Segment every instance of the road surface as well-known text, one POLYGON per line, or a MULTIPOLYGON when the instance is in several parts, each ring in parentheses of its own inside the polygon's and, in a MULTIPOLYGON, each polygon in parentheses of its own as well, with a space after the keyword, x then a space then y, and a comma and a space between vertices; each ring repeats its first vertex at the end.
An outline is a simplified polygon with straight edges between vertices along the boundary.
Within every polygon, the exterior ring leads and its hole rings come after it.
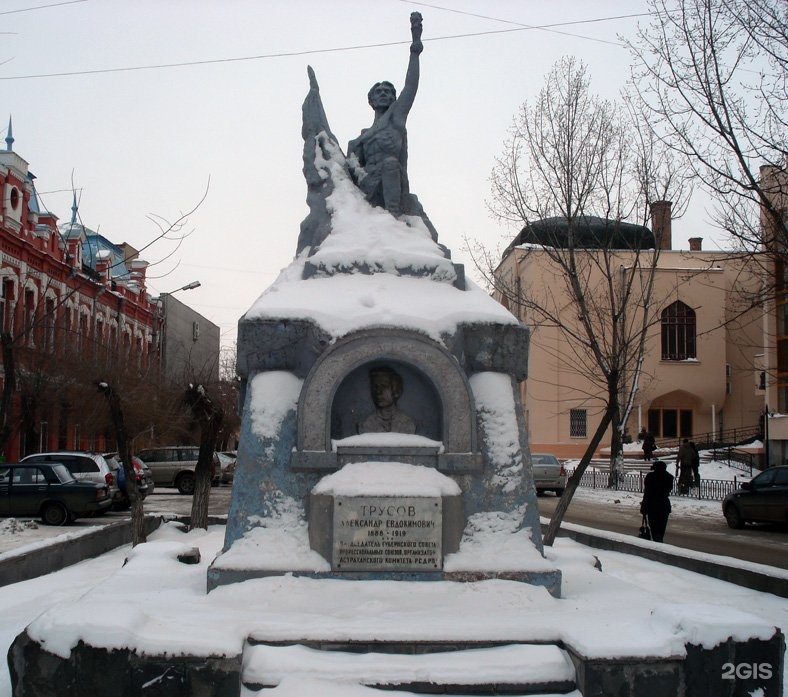
MULTIPOLYGON (((748 526, 740 531, 728 528, 720 508, 719 518, 683 516, 675 510, 670 516, 665 537, 665 543, 688 549, 731 557, 788 569, 788 529, 774 526, 748 526)), ((564 520, 568 522, 636 537, 641 520, 636 509, 607 502, 573 499, 564 520)), ((537 498, 541 517, 551 518, 559 499, 550 493, 537 498)))

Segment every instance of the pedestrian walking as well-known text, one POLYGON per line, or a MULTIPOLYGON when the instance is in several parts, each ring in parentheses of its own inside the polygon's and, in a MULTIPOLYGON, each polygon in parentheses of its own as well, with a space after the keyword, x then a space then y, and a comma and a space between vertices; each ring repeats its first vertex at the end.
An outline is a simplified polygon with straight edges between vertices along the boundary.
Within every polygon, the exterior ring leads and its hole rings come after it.
POLYGON ((642 438, 642 443, 643 457, 644 461, 650 461, 656 448, 655 438, 650 432, 644 431, 642 438))
POLYGON ((669 495, 673 487, 674 477, 667 472, 667 465, 664 461, 658 460, 651 465, 651 470, 646 476, 644 482, 644 493, 640 508, 641 514, 646 516, 650 527, 652 540, 656 542, 663 542, 669 515, 671 511, 671 506, 669 495))
POLYGON ((692 467, 693 476, 694 482, 694 486, 699 488, 700 486, 699 466, 700 462, 700 456, 699 451, 697 445, 693 442, 689 442, 693 450, 692 467))
POLYGON ((678 451, 676 461, 676 474, 678 481, 679 494, 686 495, 694 482, 693 463, 696 452, 690 443, 688 438, 684 438, 682 443, 678 451))

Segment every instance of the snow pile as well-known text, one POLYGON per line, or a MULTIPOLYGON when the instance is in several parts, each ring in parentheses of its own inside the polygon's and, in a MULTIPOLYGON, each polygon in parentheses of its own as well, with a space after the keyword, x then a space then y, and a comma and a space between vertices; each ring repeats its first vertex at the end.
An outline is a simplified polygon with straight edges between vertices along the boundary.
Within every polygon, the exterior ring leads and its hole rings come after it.
POLYGON ((523 467, 516 413, 510 376, 500 373, 484 372, 471 375, 470 382, 476 404, 477 413, 486 437, 489 458, 494 470, 493 484, 505 493, 510 493, 522 484, 522 473, 523 467))
POLYGON ((367 433, 351 436, 341 439, 332 439, 332 450, 336 451, 338 447, 394 447, 398 448, 409 447, 423 447, 436 448, 439 453, 443 453, 445 449, 442 442, 433 440, 420 435, 390 432, 382 432, 378 433, 367 433))
POLYGON ((35 521, 29 520, 24 520, 24 521, 13 518, 10 518, 0 521, 0 535, 11 535, 23 533, 24 531, 37 529, 39 526, 35 521))
POLYGON ((249 521, 254 527, 249 530, 228 549, 214 560, 213 568, 221 570, 243 570, 247 569, 281 571, 284 567, 292 571, 317 572, 330 571, 330 564, 320 555, 310 548, 308 529, 301 503, 278 492, 272 492, 269 497, 271 505, 271 516, 250 516, 249 521))
POLYGON ((309 648, 304 646, 268 646, 262 645, 254 648, 250 659, 244 661, 244 678, 252 684, 279 683, 291 675, 341 682, 345 684, 361 683, 391 686, 406 683, 464 684, 487 684, 487 675, 495 674, 499 683, 536 682, 545 683, 556 680, 574 681, 575 671, 570 658, 556 646, 517 645, 410 655, 401 655, 380 653, 354 654, 309 648))
POLYGON ((268 371, 257 375, 250 381, 251 399, 250 403, 252 431, 261 439, 272 439, 277 436, 282 422, 288 412, 295 410, 303 381, 288 371, 268 371))
POLYGON ((452 263, 433 240, 429 231, 419 217, 407 216, 402 220, 396 219, 384 209, 370 206, 363 194, 350 178, 344 166, 345 159, 339 148, 323 134, 321 138, 322 147, 315 145, 315 164, 321 177, 333 179, 333 192, 325 201, 331 216, 332 231, 309 258, 310 263, 317 267, 319 275, 346 272, 362 267, 373 273, 383 272, 396 275, 408 268, 429 273, 431 280, 452 283, 456 280, 456 273, 452 263))
POLYGON ((517 510, 511 513, 499 511, 486 512, 475 514, 468 519, 458 553, 447 555, 444 560, 444 570, 448 572, 470 571, 495 572, 546 572, 555 571, 555 565, 544 558, 534 544, 530 536, 530 530, 520 529, 523 517, 523 510, 517 510))
POLYGON ((344 274, 331 277, 302 280, 300 274, 306 259, 302 253, 258 299, 244 316, 244 320, 288 318, 293 319, 311 320, 336 339, 360 329, 372 326, 394 326, 419 331, 437 340, 444 334, 454 332, 459 324, 473 322, 507 324, 518 324, 515 317, 469 280, 467 290, 462 291, 446 283, 437 283, 426 278, 401 277, 388 274, 344 274), (430 303, 423 301, 429 296, 430 303))
POLYGON ((378 496, 429 497, 456 496, 462 494, 459 485, 452 479, 442 474, 433 468, 397 462, 362 462, 345 464, 339 471, 322 478, 312 490, 312 494, 327 494, 337 496, 378 496))

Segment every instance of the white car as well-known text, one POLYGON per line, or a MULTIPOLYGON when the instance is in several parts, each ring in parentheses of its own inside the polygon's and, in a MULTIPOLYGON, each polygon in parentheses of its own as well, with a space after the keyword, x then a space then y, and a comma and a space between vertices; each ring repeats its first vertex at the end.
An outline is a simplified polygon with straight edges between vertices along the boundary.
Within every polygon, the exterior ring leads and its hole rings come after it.
POLYGON ((535 487, 538 495, 550 490, 554 491, 557 496, 561 496, 566 486, 566 472, 562 463, 553 454, 532 453, 531 457, 534 481, 535 487))

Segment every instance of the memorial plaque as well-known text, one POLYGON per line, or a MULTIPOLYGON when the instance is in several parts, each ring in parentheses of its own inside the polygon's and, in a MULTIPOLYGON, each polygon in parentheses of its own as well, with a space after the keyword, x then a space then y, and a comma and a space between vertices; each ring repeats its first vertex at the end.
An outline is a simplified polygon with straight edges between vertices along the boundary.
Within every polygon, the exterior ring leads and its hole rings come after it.
POLYGON ((338 496, 334 498, 332 568, 336 571, 433 571, 442 569, 442 499, 438 497, 358 497, 338 496))

